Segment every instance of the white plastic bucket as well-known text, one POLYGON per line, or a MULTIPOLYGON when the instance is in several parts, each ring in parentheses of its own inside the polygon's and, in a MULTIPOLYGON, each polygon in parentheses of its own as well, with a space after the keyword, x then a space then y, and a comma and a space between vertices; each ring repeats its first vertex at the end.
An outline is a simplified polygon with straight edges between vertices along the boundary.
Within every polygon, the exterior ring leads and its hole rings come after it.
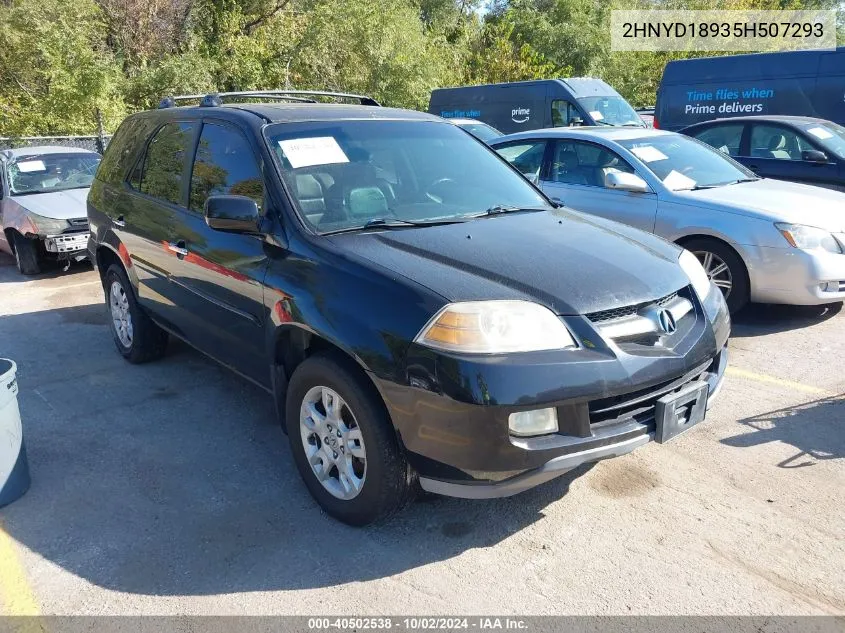
POLYGON ((10 360, 0 358, 0 507, 7 505, 22 496, 30 486, 30 477, 23 438, 21 421, 17 399, 18 387, 16 377, 16 364, 10 360))

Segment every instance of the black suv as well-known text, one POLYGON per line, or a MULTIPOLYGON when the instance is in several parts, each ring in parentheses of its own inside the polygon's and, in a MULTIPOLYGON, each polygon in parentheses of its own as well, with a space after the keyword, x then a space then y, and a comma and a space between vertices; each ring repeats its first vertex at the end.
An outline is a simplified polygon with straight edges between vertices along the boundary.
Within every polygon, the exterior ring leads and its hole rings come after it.
POLYGON ((357 104, 303 102, 324 96, 275 91, 247 97, 242 93, 206 96, 198 107, 174 107, 170 98, 158 110, 132 115, 121 125, 106 152, 89 197, 90 255, 102 278, 117 350, 131 362, 145 362, 164 355, 168 335, 175 335, 266 389, 274 398, 300 472, 311 493, 328 514, 360 526, 399 509, 416 487, 447 495, 476 498, 513 495, 587 462, 624 454, 654 439, 662 442, 701 420, 722 383, 730 323, 725 303, 693 255, 651 234, 557 207, 493 151, 456 126, 429 114, 380 107, 362 96, 357 104))

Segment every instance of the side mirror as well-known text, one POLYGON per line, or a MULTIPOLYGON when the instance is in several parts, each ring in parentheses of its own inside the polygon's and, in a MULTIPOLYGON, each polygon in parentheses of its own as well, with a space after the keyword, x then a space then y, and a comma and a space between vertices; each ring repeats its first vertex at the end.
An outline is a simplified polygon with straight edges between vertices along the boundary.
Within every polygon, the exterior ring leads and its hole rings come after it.
POLYGON ((610 172, 605 177, 605 186, 610 189, 626 191, 636 193, 645 193, 649 191, 647 183, 641 178, 635 174, 626 172, 610 172))
POLYGON ((569 124, 570 127, 579 127, 583 125, 583 121, 584 120, 579 117, 574 117, 570 119, 569 124))
POLYGON ((235 233, 259 233, 260 215, 258 206, 254 200, 246 196, 232 195, 215 195, 209 197, 205 203, 204 212, 206 223, 211 229, 235 233))
POLYGON ((828 159, 827 155, 823 152, 818 150, 803 150, 802 153, 802 160, 804 161, 820 163, 827 163, 828 159))

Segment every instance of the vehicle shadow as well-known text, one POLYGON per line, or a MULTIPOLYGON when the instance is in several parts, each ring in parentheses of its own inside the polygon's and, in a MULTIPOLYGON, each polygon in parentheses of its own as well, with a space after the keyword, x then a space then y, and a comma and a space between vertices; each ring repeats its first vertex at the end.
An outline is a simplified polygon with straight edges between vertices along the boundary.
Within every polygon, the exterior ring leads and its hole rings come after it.
POLYGON ((163 360, 143 365, 128 365, 115 351, 102 304, 0 317, 0 356, 14 358, 19 366, 19 400, 33 483, 29 493, 0 512, 6 531, 17 541, 50 562, 103 588, 148 595, 197 595, 322 587, 388 577, 500 542, 543 518, 544 508, 567 494, 572 481, 589 469, 584 467, 516 497, 483 502, 424 496, 383 524, 364 528, 347 527, 322 513, 300 480, 268 395, 185 345, 177 343, 163 360), (52 349, 61 341, 72 341, 74 364, 58 368, 52 349))
POLYGON ((732 318, 731 338, 749 338, 798 329, 823 322, 841 313, 843 303, 836 303, 814 306, 800 306, 765 304, 750 304, 732 318))
POLYGON ((818 399, 807 403, 774 410, 769 412, 739 420, 740 423, 754 430, 721 440, 723 444, 734 447, 751 447, 770 442, 779 441, 795 447, 798 453, 776 464, 782 468, 799 468, 812 466, 821 461, 845 458, 845 434, 842 429, 842 421, 845 416, 845 393, 841 395, 818 399))
POLYGON ((14 257, 4 252, 0 252, 0 283, 20 283, 47 279, 51 279, 83 272, 90 272, 92 268, 90 263, 86 260, 81 262, 72 262, 66 272, 63 265, 53 261, 48 261, 43 263, 42 272, 37 275, 22 275, 17 268, 14 257))

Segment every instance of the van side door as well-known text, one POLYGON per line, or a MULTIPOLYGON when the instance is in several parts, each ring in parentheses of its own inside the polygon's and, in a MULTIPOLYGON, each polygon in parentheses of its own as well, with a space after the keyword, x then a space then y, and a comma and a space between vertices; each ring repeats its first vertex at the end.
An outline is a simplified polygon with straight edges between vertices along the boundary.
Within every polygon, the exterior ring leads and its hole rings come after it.
POLYGON ((268 386, 270 379, 264 336, 265 311, 262 285, 269 261, 267 247, 261 235, 232 233, 211 229, 205 221, 204 208, 206 200, 213 195, 240 195, 254 199, 260 210, 266 212, 265 187, 261 155, 238 126, 224 121, 204 119, 190 170, 188 203, 174 237, 180 251, 172 253, 179 261, 178 273, 171 278, 178 291, 178 303, 183 313, 181 328, 193 345, 261 385, 268 386))

